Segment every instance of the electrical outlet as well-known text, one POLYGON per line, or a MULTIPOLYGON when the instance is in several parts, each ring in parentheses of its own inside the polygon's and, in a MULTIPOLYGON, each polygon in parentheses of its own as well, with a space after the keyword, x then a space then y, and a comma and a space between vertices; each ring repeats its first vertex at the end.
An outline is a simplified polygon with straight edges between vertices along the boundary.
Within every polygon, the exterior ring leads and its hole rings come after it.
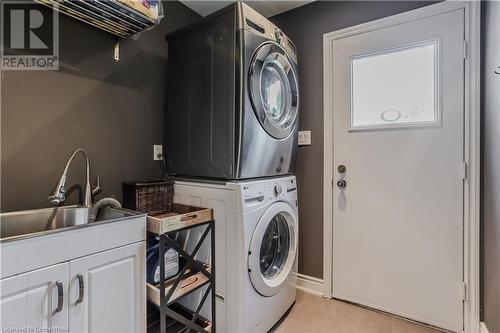
POLYGON ((153 160, 158 161, 163 159, 163 146, 161 145, 153 145, 153 160))
POLYGON ((311 131, 309 130, 305 130, 307 131, 299 131, 298 134, 298 145, 301 146, 307 145, 311 145, 311 131))

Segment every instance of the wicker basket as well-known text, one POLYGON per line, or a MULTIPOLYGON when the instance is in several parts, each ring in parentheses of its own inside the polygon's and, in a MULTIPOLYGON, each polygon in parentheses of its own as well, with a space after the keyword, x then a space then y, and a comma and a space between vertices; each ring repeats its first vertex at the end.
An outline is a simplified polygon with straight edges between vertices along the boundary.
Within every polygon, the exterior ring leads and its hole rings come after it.
POLYGON ((123 206, 126 208, 144 213, 156 214, 161 213, 168 213, 172 211, 173 189, 173 181, 161 181, 135 182, 122 183, 123 189, 123 206))

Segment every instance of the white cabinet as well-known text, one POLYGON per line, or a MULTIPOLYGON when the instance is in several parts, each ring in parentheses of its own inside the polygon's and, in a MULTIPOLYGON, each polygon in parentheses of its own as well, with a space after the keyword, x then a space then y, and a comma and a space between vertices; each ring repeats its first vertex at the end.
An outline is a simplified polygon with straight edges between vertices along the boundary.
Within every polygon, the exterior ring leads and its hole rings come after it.
POLYGON ((67 261, 67 262, 28 272, 0 280, 1 297, 0 301, 1 325, 2 330, 29 332, 62 331, 81 332, 107 333, 114 332, 146 332, 145 242, 141 241, 133 244, 67 261))
POLYGON ((0 243, 0 312, 1 316, 0 331, 33 332, 88 332, 99 333, 122 332, 144 332, 146 328, 145 240, 146 236, 146 215, 142 214, 109 222, 96 223, 88 226, 51 234, 0 243), (79 279, 82 285, 81 301, 77 303, 80 296, 79 279))
POLYGON ((23 332, 32 330, 36 332, 61 331, 66 331, 68 326, 68 308, 65 302, 67 294, 68 263, 62 263, 0 280, 0 287, 1 293, 0 308, 2 321, 1 325, 3 330, 7 330, 23 332))
POLYGON ((69 262, 69 332, 146 332, 145 272, 144 268, 145 248, 145 241, 74 260, 69 262))

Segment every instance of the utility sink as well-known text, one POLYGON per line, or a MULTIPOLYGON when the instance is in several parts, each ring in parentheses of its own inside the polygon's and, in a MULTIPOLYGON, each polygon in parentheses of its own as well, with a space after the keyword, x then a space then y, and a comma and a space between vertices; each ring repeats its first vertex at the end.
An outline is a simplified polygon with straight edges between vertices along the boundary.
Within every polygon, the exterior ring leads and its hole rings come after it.
POLYGON ((50 208, 0 214, 0 242, 15 240, 28 237, 40 236, 60 231, 64 231, 88 226, 99 223, 115 221, 131 217, 135 217, 137 213, 125 209, 104 207, 100 208, 94 220, 90 218, 93 208, 73 206, 68 206, 64 207, 50 208))

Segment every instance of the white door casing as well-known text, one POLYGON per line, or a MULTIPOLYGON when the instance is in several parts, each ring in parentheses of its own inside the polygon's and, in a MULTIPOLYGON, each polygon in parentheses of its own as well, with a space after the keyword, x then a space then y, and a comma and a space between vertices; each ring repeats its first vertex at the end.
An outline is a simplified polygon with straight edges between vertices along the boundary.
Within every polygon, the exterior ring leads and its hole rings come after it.
POLYGON ((478 101, 478 5, 470 3, 447 2, 324 35, 325 87, 325 242, 324 265, 325 295, 349 300, 456 331, 462 331, 462 279, 467 285, 465 308, 465 332, 476 332, 479 324, 477 296, 478 222, 478 101), (356 129, 350 126, 351 58, 430 42, 436 43, 441 93, 437 105, 442 115, 433 126, 408 126, 401 128, 356 129), (332 187, 340 176, 336 169, 341 163, 347 166, 344 178, 348 183, 345 190, 332 187), (467 162, 467 178, 462 184, 461 173, 461 161, 467 162))

